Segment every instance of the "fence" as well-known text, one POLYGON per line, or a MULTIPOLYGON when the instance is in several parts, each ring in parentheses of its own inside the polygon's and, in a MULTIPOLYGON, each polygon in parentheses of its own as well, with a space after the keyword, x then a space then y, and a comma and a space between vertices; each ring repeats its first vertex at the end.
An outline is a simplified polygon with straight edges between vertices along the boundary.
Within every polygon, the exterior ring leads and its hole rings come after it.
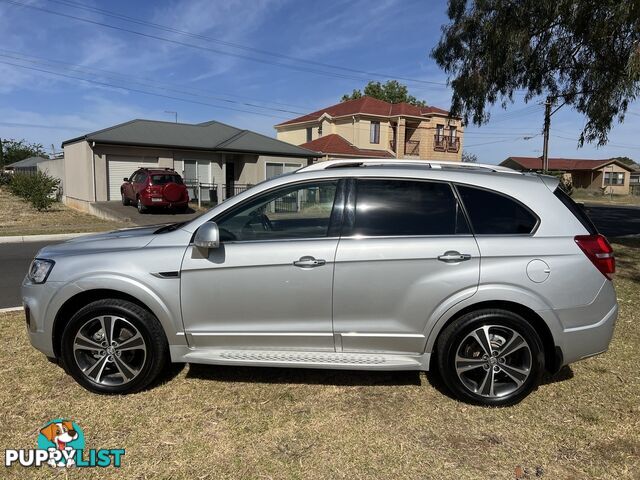
POLYGON ((184 182, 188 190, 190 200, 198 202, 198 207, 203 205, 210 206, 215 205, 244 191, 251 187, 251 184, 222 184, 222 195, 219 194, 219 184, 200 182, 197 180, 185 179, 184 182))

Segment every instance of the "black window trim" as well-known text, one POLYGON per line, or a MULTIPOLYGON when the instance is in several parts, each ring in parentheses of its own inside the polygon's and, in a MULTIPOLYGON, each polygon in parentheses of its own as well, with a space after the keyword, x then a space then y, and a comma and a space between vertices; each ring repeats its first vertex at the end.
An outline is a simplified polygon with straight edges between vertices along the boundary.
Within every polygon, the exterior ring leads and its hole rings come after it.
MULTIPOLYGON (((326 178, 318 178, 278 185, 266 190, 262 191, 258 195, 252 196, 233 206, 207 221, 218 223, 226 217, 232 215, 247 204, 259 198, 270 194, 277 190, 282 189, 309 184, 337 181, 335 196, 326 236, 318 237, 277 239, 239 240, 225 241, 220 244, 272 243, 277 242, 308 241, 329 240, 339 240, 344 221, 344 217, 346 189, 346 178, 342 177, 328 177, 326 178), (332 224, 336 221, 336 225, 332 224)), ((194 244, 195 231, 189 243, 194 244)))
POLYGON ((521 201, 511 196, 501 192, 488 188, 474 184, 470 184, 459 182, 452 182, 452 185, 459 198, 471 231, 474 237, 533 237, 538 231, 541 221, 540 217, 537 214, 521 201), (514 202, 523 208, 535 218, 536 222, 531 232, 527 233, 501 234, 482 234, 476 233, 469 214, 458 190, 457 185, 477 189, 502 196, 514 202))
POLYGON ((350 181, 347 187, 347 197, 345 207, 345 216, 343 224, 342 233, 339 239, 390 239, 405 238, 409 239, 432 238, 466 238, 474 236, 468 216, 463 204, 452 182, 444 180, 438 180, 426 178, 407 177, 369 176, 358 176, 349 178, 350 181), (353 233, 355 227, 357 180, 393 180, 444 184, 448 184, 462 212, 471 233, 446 235, 441 234, 433 235, 357 235, 353 233))

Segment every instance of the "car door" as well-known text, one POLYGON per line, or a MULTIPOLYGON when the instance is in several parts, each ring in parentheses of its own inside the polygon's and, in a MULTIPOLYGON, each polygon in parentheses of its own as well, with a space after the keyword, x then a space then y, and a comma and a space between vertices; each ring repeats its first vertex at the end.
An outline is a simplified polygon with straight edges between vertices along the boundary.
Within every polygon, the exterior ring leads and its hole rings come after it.
POLYGON ((422 353, 425 349, 427 320, 452 299, 456 302, 473 295, 477 288, 479 276, 479 250, 454 191, 449 183, 398 179, 358 179, 350 190, 346 211, 355 211, 355 216, 346 215, 344 230, 336 253, 334 284, 334 326, 338 351, 350 352, 422 353))
POLYGON ((219 248, 203 251, 193 245, 189 246, 184 257, 181 274, 181 299, 184 325, 189 344, 196 347, 250 349, 334 351, 331 303, 334 259, 338 241, 337 236, 342 219, 343 181, 325 180, 280 187, 235 206, 215 219, 219 227, 221 243, 219 248))

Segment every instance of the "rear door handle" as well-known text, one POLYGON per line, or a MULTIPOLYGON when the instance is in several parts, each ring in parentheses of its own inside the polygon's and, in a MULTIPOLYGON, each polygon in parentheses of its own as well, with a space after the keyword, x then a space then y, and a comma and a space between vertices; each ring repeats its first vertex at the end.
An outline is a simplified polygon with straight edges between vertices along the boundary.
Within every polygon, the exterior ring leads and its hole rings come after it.
POLYGON ((324 259, 316 259, 311 256, 303 256, 298 260, 293 262, 293 265, 298 267, 305 268, 312 268, 324 265, 327 263, 324 259))
POLYGON ((471 254, 462 254, 456 251, 446 251, 443 255, 437 256, 438 260, 447 263, 455 263, 468 260, 471 258, 471 254))

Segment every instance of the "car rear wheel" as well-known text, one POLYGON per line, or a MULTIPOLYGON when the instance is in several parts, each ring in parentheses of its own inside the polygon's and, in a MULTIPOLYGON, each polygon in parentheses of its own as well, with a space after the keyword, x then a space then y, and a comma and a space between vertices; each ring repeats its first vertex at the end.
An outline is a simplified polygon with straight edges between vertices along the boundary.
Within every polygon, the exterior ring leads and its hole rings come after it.
POLYGON ((144 214, 147 213, 148 209, 147 208, 142 202, 140 198, 138 196, 137 203, 137 209, 140 214, 144 214))
POLYGON ((440 336, 437 343, 437 360, 444 382, 458 399, 472 403, 491 406, 505 406, 517 403, 537 387, 544 369, 544 353, 541 340, 534 328, 523 317, 507 310, 491 309, 484 309, 464 315, 447 326, 440 336))
POLYGON ((156 379, 164 367, 168 354, 167 341, 161 326, 156 318, 149 312, 136 304, 118 299, 106 299, 93 302, 79 310, 71 319, 63 331, 61 347, 61 360, 66 371, 80 384, 89 390, 97 393, 112 394, 132 393, 143 389, 156 379))

